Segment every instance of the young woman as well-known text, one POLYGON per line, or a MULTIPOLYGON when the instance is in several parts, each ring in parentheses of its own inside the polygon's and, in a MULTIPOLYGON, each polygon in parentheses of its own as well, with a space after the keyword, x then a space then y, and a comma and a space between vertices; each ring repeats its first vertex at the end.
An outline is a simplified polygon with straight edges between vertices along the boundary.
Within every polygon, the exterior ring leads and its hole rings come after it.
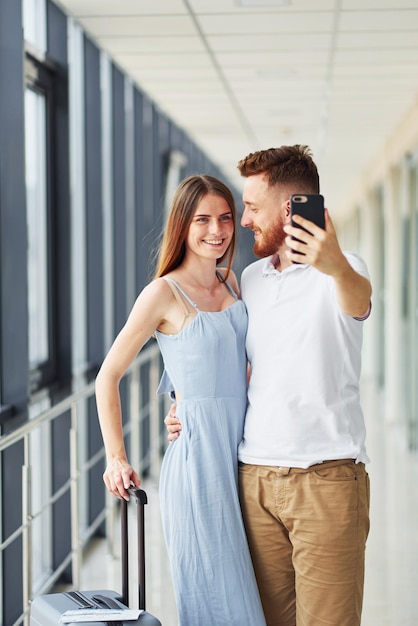
POLYGON ((235 206, 231 192, 222 182, 210 176, 191 176, 183 181, 176 191, 163 238, 155 278, 140 294, 124 326, 104 360, 96 381, 96 395, 99 418, 106 451, 107 463, 104 480, 108 490, 118 497, 127 498, 127 489, 132 482, 139 487, 140 479, 128 461, 123 442, 119 382, 140 349, 155 333, 164 361, 165 371, 158 390, 174 394, 183 435, 170 445, 163 459, 160 483, 160 496, 163 524, 178 608, 180 626, 211 626, 218 624, 237 626, 265 626, 242 521, 237 489, 237 445, 241 442, 246 404, 246 364, 245 341, 247 318, 245 306, 238 297, 237 281, 231 269, 235 244, 235 206), (228 267, 219 270, 217 265, 225 259, 228 267))

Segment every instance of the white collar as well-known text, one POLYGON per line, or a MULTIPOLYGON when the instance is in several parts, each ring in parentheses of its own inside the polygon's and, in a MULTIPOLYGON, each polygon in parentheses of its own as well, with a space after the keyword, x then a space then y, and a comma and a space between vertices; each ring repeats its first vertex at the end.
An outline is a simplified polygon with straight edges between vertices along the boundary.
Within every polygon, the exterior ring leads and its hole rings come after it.
POLYGON ((270 255, 272 256, 267 257, 264 262, 262 268, 262 274, 264 278, 270 275, 274 275, 281 274, 309 267, 309 264, 293 264, 287 267, 281 271, 276 269, 272 262, 273 256, 275 255, 270 255))

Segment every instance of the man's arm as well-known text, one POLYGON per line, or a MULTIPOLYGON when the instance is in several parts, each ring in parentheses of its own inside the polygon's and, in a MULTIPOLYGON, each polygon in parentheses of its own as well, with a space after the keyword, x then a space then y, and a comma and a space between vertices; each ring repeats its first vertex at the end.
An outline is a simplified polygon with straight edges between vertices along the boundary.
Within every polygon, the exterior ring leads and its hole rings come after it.
POLYGON ((365 277, 361 275, 353 269, 345 258, 347 265, 346 269, 342 267, 337 276, 333 276, 335 282, 337 299, 341 311, 352 317, 359 318, 364 318, 370 309, 371 287, 369 280, 365 277))

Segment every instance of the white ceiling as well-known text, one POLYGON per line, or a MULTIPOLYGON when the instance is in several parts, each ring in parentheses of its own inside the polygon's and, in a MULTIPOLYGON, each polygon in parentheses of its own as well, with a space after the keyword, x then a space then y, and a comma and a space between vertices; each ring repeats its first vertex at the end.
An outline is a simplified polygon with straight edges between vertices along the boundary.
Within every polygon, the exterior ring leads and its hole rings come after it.
POLYGON ((101 48, 105 49, 162 110, 190 135, 235 184, 242 185, 236 167, 239 159, 256 150, 284 144, 304 143, 311 146, 320 171, 322 189, 331 212, 336 211, 367 165, 379 153, 399 122, 418 98, 418 0, 290 0, 288 6, 279 6, 279 0, 58 0, 64 10, 75 17, 101 48))

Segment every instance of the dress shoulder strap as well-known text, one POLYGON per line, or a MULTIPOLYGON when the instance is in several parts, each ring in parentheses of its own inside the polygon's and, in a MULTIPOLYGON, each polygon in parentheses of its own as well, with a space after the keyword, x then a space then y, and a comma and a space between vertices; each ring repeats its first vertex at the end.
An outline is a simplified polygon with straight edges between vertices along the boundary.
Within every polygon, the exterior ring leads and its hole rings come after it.
POLYGON ((187 295, 182 289, 173 279, 164 276, 162 277, 167 283, 171 289, 175 298, 183 312, 183 322, 181 326, 180 331, 184 328, 188 319, 194 316, 187 307, 184 298, 192 306, 198 311, 199 311, 197 306, 187 295))
POLYGON ((180 329, 181 330, 183 329, 188 319, 194 316, 188 309, 184 300, 185 298, 198 312, 199 310, 197 306, 187 295, 182 289, 173 279, 164 276, 162 277, 167 283, 171 289, 175 298, 183 312, 184 317, 183 319, 183 323, 180 329))
POLYGON ((197 310, 199 310, 196 304, 185 292, 178 284, 177 282, 172 279, 167 277, 162 277, 167 281, 171 288, 175 296, 179 303, 181 302, 183 310, 188 310, 184 303, 179 294, 179 291, 186 301, 197 310))
POLYGON ((183 299, 180 295, 178 289, 175 284, 171 279, 163 277, 166 282, 169 286, 170 287, 173 294, 184 314, 184 315, 188 315, 189 312, 183 299))

